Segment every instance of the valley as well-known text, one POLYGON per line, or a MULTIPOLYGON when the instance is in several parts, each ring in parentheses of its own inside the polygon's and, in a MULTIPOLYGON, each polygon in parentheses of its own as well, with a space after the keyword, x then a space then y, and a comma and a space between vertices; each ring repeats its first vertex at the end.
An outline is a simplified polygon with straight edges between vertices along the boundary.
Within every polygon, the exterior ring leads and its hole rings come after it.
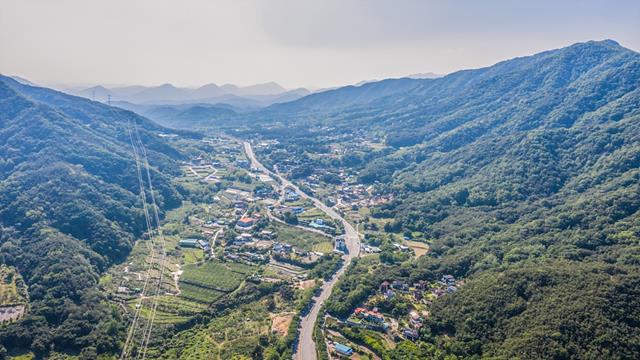
POLYGON ((108 105, 0 76, 0 359, 383 359, 633 359, 640 351, 640 54, 611 40, 586 42, 434 78, 387 79, 322 91, 262 108, 233 113, 206 105, 185 115, 183 109, 108 105), (161 111, 162 126, 148 118, 149 111, 161 111))
POLYGON ((142 355, 151 358, 169 358, 177 356, 171 342, 157 341, 171 333, 174 327, 189 329, 176 333, 173 341, 187 341, 185 336, 205 336, 209 340, 184 347, 178 355, 185 358, 206 350, 210 357, 224 359, 231 353, 251 357, 267 352, 316 351, 312 334, 319 309, 353 256, 359 253, 358 236, 354 229, 335 212, 302 192, 285 179, 268 171, 256 160, 249 143, 220 137, 203 139, 197 142, 176 138, 171 142, 177 148, 191 151, 191 157, 181 165, 183 174, 175 180, 177 186, 189 189, 191 196, 179 207, 167 213, 160 230, 164 233, 166 258, 162 260, 158 255, 164 251, 147 238, 139 240, 126 260, 102 277, 99 286, 133 320, 139 312, 139 324, 132 324, 132 351, 123 354, 124 358, 142 355), (230 321, 249 308, 252 321, 235 328, 234 333, 217 330, 215 323, 230 321), (334 239, 341 232, 330 223, 333 218, 349 229, 345 258, 341 259, 339 247, 334 239), (302 208, 297 217, 299 224, 323 222, 324 231, 305 225, 291 224, 284 208, 302 208), (163 266, 166 275, 156 296, 146 295, 143 289, 147 281, 158 281, 163 266), (152 324, 149 345, 136 343, 137 332, 143 333, 152 324), (300 332, 297 350, 291 341, 300 332), (323 212, 328 214, 327 220, 320 220, 323 212), (305 315, 295 320, 301 310, 305 315), (204 319, 207 326, 198 326, 204 319))

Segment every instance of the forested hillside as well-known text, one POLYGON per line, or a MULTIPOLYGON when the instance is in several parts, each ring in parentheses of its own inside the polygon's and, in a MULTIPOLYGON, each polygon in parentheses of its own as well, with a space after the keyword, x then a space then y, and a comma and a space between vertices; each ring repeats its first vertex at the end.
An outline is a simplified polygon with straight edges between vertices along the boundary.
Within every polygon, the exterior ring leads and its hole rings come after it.
MULTIPOLYGON (((327 306, 329 313, 345 317, 385 279, 434 280, 447 273, 465 279, 465 285, 456 293, 437 300, 433 316, 421 333, 421 339, 459 357, 538 358, 631 358, 640 352, 640 324, 637 291, 640 263, 640 55, 610 40, 580 44, 502 62, 487 68, 457 72, 438 79, 422 80, 407 90, 362 102, 322 102, 316 116, 308 116, 301 105, 285 104, 293 111, 271 118, 266 113, 261 132, 280 140, 293 153, 324 151, 331 136, 343 142, 383 139, 387 147, 365 154, 349 154, 348 163, 359 170, 359 180, 394 196, 394 201, 372 209, 371 217, 388 220, 386 232, 411 234, 428 240, 431 249, 426 256, 405 262, 391 260, 367 270, 356 265, 338 286, 327 306)), ((313 171, 313 162, 306 159, 308 172, 313 171)), ((425 349, 424 356, 436 354, 425 349)), ((310 97, 295 102, 311 101, 310 97)))
POLYGON ((181 157, 179 152, 162 141, 158 134, 166 130, 151 122, 130 112, 46 89, 26 86, 6 77, 0 78, 0 263, 16 267, 28 286, 30 303, 27 315, 21 320, 0 329, 0 343, 7 348, 25 347, 43 355, 50 350, 71 352, 90 347, 102 352, 117 351, 121 330, 117 313, 96 288, 99 276, 110 264, 123 260, 130 250, 134 239, 143 233, 144 219, 139 201, 139 186, 128 131, 135 124, 148 151, 149 159, 153 166, 152 175, 160 208, 173 207, 180 203, 180 197, 168 179, 179 170, 175 161, 181 157))
POLYGON ((233 107, 223 104, 219 105, 201 104, 165 105, 141 105, 121 101, 113 103, 115 106, 135 112, 164 126, 174 128, 190 128, 194 129, 225 125, 233 125, 239 117, 233 107))

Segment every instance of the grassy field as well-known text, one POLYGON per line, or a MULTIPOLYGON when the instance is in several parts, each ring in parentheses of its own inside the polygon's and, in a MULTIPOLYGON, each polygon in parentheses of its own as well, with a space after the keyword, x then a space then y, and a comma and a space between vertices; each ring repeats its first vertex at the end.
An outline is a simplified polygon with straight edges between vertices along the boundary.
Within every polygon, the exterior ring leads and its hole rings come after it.
POLYGON ((415 253, 416 257, 419 257, 427 253, 430 247, 426 244, 421 242, 405 240, 405 244, 412 249, 415 253))
POLYGON ((182 258, 182 263, 186 265, 193 265, 198 263, 204 260, 204 253, 202 249, 197 249, 183 248, 182 250, 181 248, 182 258))
POLYGON ((331 220, 326 214, 316 207, 311 207, 302 213, 298 215, 298 219, 301 220, 313 221, 319 218, 324 220, 328 222, 328 221, 332 221, 331 220))
POLYGON ((283 242, 308 251, 322 251, 314 249, 321 249, 328 250, 333 249, 333 241, 328 237, 315 233, 296 228, 294 227, 281 224, 275 224, 276 231, 278 235, 278 241, 283 242))

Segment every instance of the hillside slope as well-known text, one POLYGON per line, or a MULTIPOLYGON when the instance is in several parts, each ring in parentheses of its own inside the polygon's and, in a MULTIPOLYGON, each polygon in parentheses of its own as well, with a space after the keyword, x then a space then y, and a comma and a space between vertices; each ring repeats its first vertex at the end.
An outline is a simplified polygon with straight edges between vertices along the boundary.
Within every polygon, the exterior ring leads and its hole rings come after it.
POLYGON ((47 89, 27 86, 5 77, 0 78, 0 262, 16 267, 29 287, 30 309, 25 319, 0 329, 0 343, 6 347, 27 347, 42 355, 53 348, 58 351, 74 351, 91 346, 104 353, 118 349, 119 330, 115 315, 96 288, 99 275, 107 266, 124 258, 130 250, 134 239, 142 233, 144 220, 139 201, 139 187, 127 127, 137 123, 140 135, 148 150, 154 184, 162 208, 176 206, 181 200, 169 181, 171 174, 179 171, 176 162, 181 156, 179 152, 162 141, 158 134, 166 129, 132 113, 47 89))
MULTIPOLYGON (((333 138, 345 143, 383 140, 387 147, 365 154, 345 154, 363 183, 376 185, 380 192, 394 194, 393 202, 373 208, 370 217, 385 219, 387 233, 405 234, 430 242, 430 253, 416 260, 398 263, 387 257, 386 264, 368 269, 354 268, 334 292, 326 308, 332 314, 345 317, 384 280, 402 279, 410 283, 423 279, 435 281, 444 273, 465 279, 465 285, 456 293, 434 302, 434 316, 420 334, 421 340, 460 358, 582 359, 587 358, 632 358, 639 353, 640 325, 640 303, 636 300, 640 263, 640 55, 609 40, 583 43, 507 61, 482 69, 460 71, 438 79, 421 80, 409 89, 382 96, 368 96, 366 102, 316 101, 323 109, 315 116, 305 111, 315 106, 286 104, 291 111, 278 117, 259 120, 290 154, 313 152, 314 147, 324 150, 333 138)), ((326 171, 326 163, 319 163, 306 162, 307 173, 326 171)), ((434 356, 430 349, 421 356, 434 356)), ((402 302, 391 304, 402 309, 402 302)))

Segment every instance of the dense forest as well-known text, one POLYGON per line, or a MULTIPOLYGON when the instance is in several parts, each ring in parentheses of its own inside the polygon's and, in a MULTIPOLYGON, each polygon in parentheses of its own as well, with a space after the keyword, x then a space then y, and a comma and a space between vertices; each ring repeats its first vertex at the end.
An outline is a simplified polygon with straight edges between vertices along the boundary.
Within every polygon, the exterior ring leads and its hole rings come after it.
POLYGON ((182 156, 177 150, 167 145, 157 134, 166 130, 133 113, 46 89, 22 85, 6 77, 0 77, 0 263, 15 267, 28 285, 30 309, 22 320, 0 328, 0 344, 5 348, 25 347, 42 356, 50 351, 77 352, 82 349, 88 359, 93 353, 117 352, 123 329, 118 310, 110 305, 96 287, 100 274, 111 264, 123 260, 132 247, 134 239, 143 233, 144 220, 139 201, 139 187, 127 129, 136 124, 140 136, 148 147, 150 160, 155 166, 152 175, 160 208, 169 208, 179 204, 181 197, 168 180, 178 171, 176 160, 182 156))

